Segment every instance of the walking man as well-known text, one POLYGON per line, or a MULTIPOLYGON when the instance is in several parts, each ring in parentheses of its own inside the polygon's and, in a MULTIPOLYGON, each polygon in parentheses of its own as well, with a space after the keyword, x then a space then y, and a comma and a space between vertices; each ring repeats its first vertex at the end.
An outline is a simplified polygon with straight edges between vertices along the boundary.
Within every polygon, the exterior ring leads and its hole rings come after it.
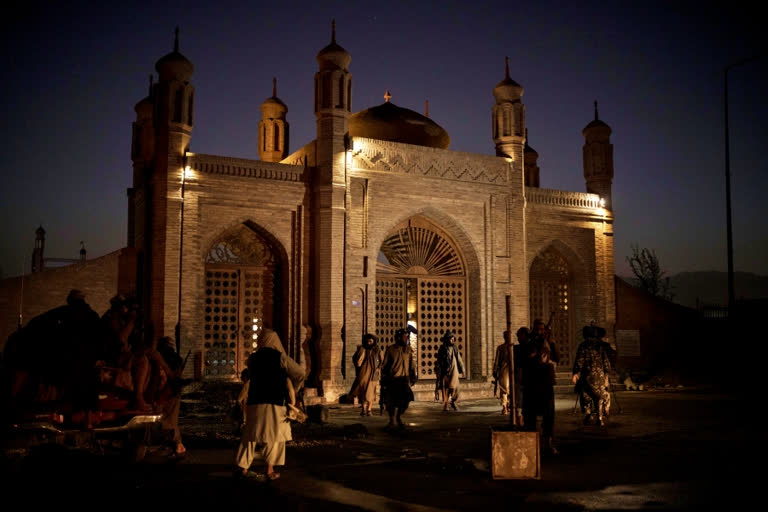
POLYGON ((382 366, 382 374, 381 378, 383 391, 381 399, 385 405, 389 416, 389 422, 386 428, 405 428, 402 417, 414 397, 411 387, 419 379, 414 363, 413 350, 409 343, 410 333, 405 329, 398 329, 394 336, 394 343, 387 348, 382 366))
POLYGON ((541 416, 542 445, 549 454, 554 455, 558 453, 553 441, 553 434, 555 415, 554 396, 555 374, 555 364, 559 359, 554 341, 550 339, 552 334, 542 320, 536 318, 530 337, 521 347, 522 362, 523 404, 523 410, 524 428, 529 431, 537 431, 537 417, 541 416))
POLYGON ((585 326, 582 331, 584 340, 578 345, 573 368, 572 381, 576 387, 576 391, 579 396, 582 412, 585 413, 584 424, 588 424, 594 420, 601 426, 605 426, 605 415, 609 407, 610 397, 608 390, 608 376, 611 369, 610 356, 605 347, 606 343, 599 338, 599 328, 592 326, 585 326))
POLYGON ((464 363, 460 353, 455 344, 455 335, 450 331, 446 331, 441 339, 442 343, 437 353, 436 370, 437 385, 442 391, 443 411, 448 411, 450 397, 450 405, 453 410, 458 410, 456 404, 459 394, 459 374, 464 374, 464 363))

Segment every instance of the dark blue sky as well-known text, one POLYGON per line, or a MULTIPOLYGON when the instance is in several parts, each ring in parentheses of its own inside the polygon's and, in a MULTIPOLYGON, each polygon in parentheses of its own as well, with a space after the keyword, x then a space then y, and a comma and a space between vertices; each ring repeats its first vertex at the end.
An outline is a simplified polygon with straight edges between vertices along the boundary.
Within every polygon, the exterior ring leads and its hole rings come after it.
MULTIPOLYGON (((724 66, 765 51, 765 31, 757 27, 758 14, 741 1, 722 4, 728 11, 690 2, 640 2, 619 8, 619 2, 413 2, 287 2, 185 2, 170 8, 159 2, 128 2, 113 8, 88 2, 20 4, 2 22, 2 101, 0 171, 0 269, 5 278, 29 271, 36 227, 42 223, 47 232, 46 255, 77 258, 81 239, 93 258, 126 245, 127 189, 131 184, 130 142, 135 103, 145 96, 155 62, 172 49, 174 26, 180 25, 180 51, 195 64, 195 125, 190 149, 195 152, 258 159, 256 137, 260 103, 271 95, 272 77, 278 77, 278 96, 288 105, 292 152, 315 138, 312 92, 317 52, 329 42, 331 18, 337 20, 337 41, 352 54, 353 112, 382 103, 385 90, 390 89, 393 103, 421 112, 428 98, 430 117, 449 131, 453 150, 494 154, 490 120, 494 87, 503 77, 505 55, 510 57, 510 76, 523 86, 530 145, 538 151, 542 187, 585 192, 582 165, 583 127, 593 119, 593 101, 598 99, 600 116, 613 130, 615 176, 613 186, 616 273, 629 275, 625 259, 632 243, 655 250, 665 271, 726 270, 723 77, 724 66)), ((761 95, 768 87, 765 58, 733 69, 729 74, 732 190, 735 270, 768 275, 768 243, 763 220, 768 214, 768 163, 759 152, 768 146, 768 104, 761 95)))

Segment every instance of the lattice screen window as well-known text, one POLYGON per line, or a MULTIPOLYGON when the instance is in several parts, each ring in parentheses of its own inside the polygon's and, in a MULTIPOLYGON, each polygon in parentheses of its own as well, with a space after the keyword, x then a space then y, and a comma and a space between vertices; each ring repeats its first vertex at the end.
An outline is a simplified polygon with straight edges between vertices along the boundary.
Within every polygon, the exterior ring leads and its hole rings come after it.
POLYGON ((204 330, 204 376, 230 378, 238 376, 245 367, 248 357, 255 347, 255 340, 265 323, 264 319, 274 311, 272 277, 275 271, 274 254, 268 242, 252 229, 244 224, 226 232, 213 243, 206 257, 206 296, 204 330))
POLYGON ((264 301, 262 272, 255 269, 244 269, 243 273, 244 277, 242 281, 242 308, 241 313, 242 317, 243 335, 242 350, 240 355, 238 368, 241 372, 245 367, 249 355, 257 348, 256 340, 261 331, 264 326, 264 301))
POLYGON ((406 318, 406 314, 405 279, 378 277, 376 283, 376 335, 378 339, 378 346, 383 352, 387 346, 393 343, 393 338, 396 331, 405 326, 406 318))
POLYGON ((572 362, 573 352, 573 343, 571 339, 570 328, 569 285, 570 277, 567 261, 555 248, 550 247, 536 257, 531 267, 530 278, 530 304, 531 324, 537 317, 547 322, 554 311, 554 316, 552 320, 552 337, 556 344, 560 359, 560 366, 566 366, 572 362))
POLYGON ((237 319, 239 271, 227 269, 207 269, 206 274, 204 334, 204 375, 212 377, 230 377, 236 373, 238 325, 237 319))
POLYGON ((465 305, 465 292, 463 280, 449 279, 430 279, 424 278, 419 280, 419 342, 417 352, 417 365, 420 377, 429 378, 435 378, 435 365, 442 335, 449 330, 453 333, 456 339, 455 343, 466 364, 467 358, 464 315, 465 305))

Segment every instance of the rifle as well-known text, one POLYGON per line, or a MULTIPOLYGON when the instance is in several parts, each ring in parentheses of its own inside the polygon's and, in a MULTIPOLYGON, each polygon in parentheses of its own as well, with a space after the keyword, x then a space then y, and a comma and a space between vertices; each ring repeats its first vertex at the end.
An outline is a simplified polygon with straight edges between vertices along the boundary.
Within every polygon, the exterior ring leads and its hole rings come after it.
POLYGON ((548 321, 546 325, 545 324, 545 329, 547 333, 548 336, 551 335, 551 330, 550 330, 553 319, 555 314, 555 310, 552 310, 548 321))
POLYGON ((173 378, 169 378, 168 383, 169 389, 174 393, 172 394, 177 394, 181 392, 182 388, 192 383, 193 379, 186 379, 182 378, 183 371, 187 363, 189 357, 191 353, 191 350, 189 350, 181 365, 175 372, 176 374, 173 378))

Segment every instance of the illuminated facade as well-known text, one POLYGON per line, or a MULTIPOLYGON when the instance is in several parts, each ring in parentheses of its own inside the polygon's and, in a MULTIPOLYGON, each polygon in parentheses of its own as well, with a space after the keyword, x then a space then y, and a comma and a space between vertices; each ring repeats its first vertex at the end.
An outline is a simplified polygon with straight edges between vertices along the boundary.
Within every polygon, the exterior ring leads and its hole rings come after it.
POLYGON ((194 121, 193 66, 177 49, 157 61, 158 82, 150 84, 150 94, 136 105, 132 153, 135 179, 129 193, 129 244, 138 252, 138 284, 155 336, 173 336, 178 325, 181 353, 195 353, 194 371, 204 378, 237 379, 261 327, 275 327, 290 354, 310 369, 309 389, 330 402, 346 391, 355 373, 350 359, 364 332, 376 333, 382 342, 391 343, 393 331, 411 322, 419 332, 413 339, 423 390, 433 389, 433 365, 441 334, 449 329, 455 333, 466 364, 465 391, 488 395, 493 352, 505 329, 531 325, 534 318, 550 319, 566 368, 572 360, 581 326, 593 319, 608 328, 610 342, 615 320, 611 191, 613 164, 610 128, 596 117, 584 130, 584 172, 588 193, 540 189, 536 152, 527 146, 522 86, 510 79, 508 63, 504 79, 493 89, 492 134, 495 156, 450 151, 450 136, 432 119, 389 102, 353 114, 351 55, 336 43, 334 32, 331 43, 318 53, 314 92, 317 138, 289 154, 288 108, 275 94, 262 104, 258 135, 260 161, 188 152, 194 121))

